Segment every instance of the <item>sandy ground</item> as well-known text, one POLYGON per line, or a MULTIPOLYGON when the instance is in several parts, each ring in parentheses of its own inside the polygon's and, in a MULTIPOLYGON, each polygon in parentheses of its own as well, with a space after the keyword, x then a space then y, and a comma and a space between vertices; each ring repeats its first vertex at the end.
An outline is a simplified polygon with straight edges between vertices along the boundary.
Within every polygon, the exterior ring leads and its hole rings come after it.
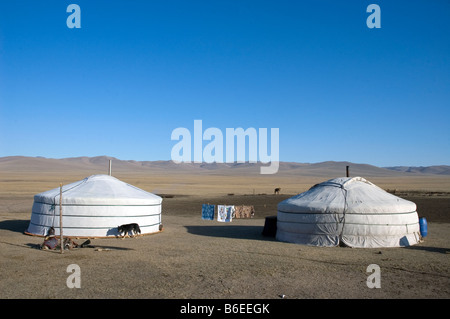
POLYGON ((42 243, 42 238, 24 235, 23 231, 27 228, 31 212, 32 198, 27 192, 10 194, 4 191, 0 197, 0 298, 157 298, 234 299, 238 298, 259 299, 279 299, 283 294, 287 299, 306 298, 360 298, 395 299, 412 298, 429 299, 434 298, 445 299, 450 298, 450 197, 440 194, 405 194, 405 198, 417 201, 419 214, 428 219, 428 235, 422 243, 408 248, 354 249, 345 247, 323 248, 284 243, 262 235, 265 217, 276 214, 276 204, 291 195, 259 195, 175 196, 163 200, 163 219, 164 229, 161 233, 130 239, 92 239, 90 247, 65 251, 63 255, 56 251, 43 251, 36 248, 42 243), (207 202, 217 204, 246 204, 256 206, 256 215, 254 219, 236 219, 231 223, 220 223, 216 221, 205 221, 200 218, 201 204, 207 202), (372 264, 379 265, 381 273, 381 288, 368 288, 366 282, 369 275, 366 268, 372 264), (72 274, 67 272, 67 267, 73 263, 80 267, 81 288, 67 288, 67 278, 72 274))

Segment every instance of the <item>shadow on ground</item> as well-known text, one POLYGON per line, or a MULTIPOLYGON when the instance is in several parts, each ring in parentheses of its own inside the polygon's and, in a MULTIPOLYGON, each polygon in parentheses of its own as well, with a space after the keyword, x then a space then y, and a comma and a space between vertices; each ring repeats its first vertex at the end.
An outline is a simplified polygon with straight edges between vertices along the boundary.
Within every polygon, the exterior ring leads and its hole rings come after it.
POLYGON ((412 246, 404 247, 404 249, 415 250, 420 250, 424 251, 437 253, 448 254, 450 253, 450 250, 447 248, 436 247, 422 246, 418 245, 414 245, 412 246))
POLYGON ((184 226, 190 234, 198 235, 203 236, 225 238, 243 239, 256 240, 276 240, 270 236, 263 236, 263 227, 261 226, 223 225, 225 226, 184 226))
POLYGON ((6 220, 0 222, 0 229, 7 230, 14 232, 24 233, 24 232, 27 228, 29 224, 29 220, 6 220))

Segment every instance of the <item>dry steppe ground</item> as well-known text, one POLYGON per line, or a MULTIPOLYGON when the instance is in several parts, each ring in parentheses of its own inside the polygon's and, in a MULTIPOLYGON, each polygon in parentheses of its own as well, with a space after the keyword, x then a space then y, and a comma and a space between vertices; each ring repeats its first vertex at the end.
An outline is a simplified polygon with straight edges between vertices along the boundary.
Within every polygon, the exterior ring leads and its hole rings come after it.
POLYGON ((358 249, 343 247, 325 248, 283 243, 262 235, 266 216, 276 215, 276 206, 281 200, 306 190, 313 185, 326 179, 322 177, 233 176, 178 174, 117 174, 116 177, 148 191, 163 195, 163 231, 157 234, 143 236, 133 239, 92 239, 89 247, 65 251, 63 255, 56 251, 42 251, 37 248, 42 242, 42 238, 24 235, 30 217, 33 195, 86 177, 85 172, 36 173, 6 172, 0 177, 0 298, 177 298, 224 299, 247 298, 279 299, 283 294, 287 299, 306 298, 366 298, 399 299, 408 298, 429 299, 433 298, 450 299, 450 177, 424 176, 415 178, 383 177, 368 179, 380 186, 417 203, 419 215, 428 218, 428 236, 418 245, 406 248, 358 249), (255 219, 235 219, 231 224, 200 220, 201 203, 255 205, 255 219), (366 283, 369 264, 379 264, 381 272, 381 289, 369 289, 366 283), (69 275, 66 268, 71 264, 79 265, 81 272, 81 288, 68 288, 66 282, 69 275), (282 187, 281 195, 273 195, 273 187, 282 187))

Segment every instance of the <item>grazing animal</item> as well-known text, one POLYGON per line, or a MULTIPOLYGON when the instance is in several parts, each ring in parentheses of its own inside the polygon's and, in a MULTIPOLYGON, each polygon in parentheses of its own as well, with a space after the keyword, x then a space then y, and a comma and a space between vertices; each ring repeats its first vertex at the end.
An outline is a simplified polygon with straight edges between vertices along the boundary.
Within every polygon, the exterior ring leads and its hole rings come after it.
POLYGON ((122 239, 126 237, 126 235, 129 235, 130 231, 134 238, 134 236, 139 233, 140 235, 141 231, 139 225, 136 223, 132 223, 130 224, 126 224, 118 226, 118 231, 120 236, 122 236, 122 239), (122 235, 123 232, 123 237, 122 235))
POLYGON ((275 194, 279 194, 281 190, 281 188, 275 188, 274 193, 275 194))

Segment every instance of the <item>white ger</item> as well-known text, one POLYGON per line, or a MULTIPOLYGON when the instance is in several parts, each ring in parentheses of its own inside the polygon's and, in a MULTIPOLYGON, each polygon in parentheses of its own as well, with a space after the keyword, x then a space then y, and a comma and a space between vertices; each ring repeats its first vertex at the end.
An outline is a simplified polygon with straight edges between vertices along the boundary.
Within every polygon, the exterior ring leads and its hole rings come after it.
MULTIPOLYGON (((80 181, 63 186, 62 191, 62 215, 63 237, 90 238, 113 237, 118 235, 118 226, 123 224, 138 223, 142 234, 147 234, 159 232, 161 223, 161 208, 162 198, 158 196, 126 183, 108 175, 93 175, 80 181)), ((26 234, 44 236, 46 235, 50 227, 54 227, 57 236, 59 236, 60 187, 35 195, 30 222, 26 234)))
POLYGON ((281 241, 317 246, 336 246, 342 243, 351 247, 397 247, 417 244, 421 240, 419 221, 415 203, 398 197, 387 192, 361 177, 348 178, 344 177, 329 180, 314 186, 305 192, 278 203, 276 238, 281 241))

